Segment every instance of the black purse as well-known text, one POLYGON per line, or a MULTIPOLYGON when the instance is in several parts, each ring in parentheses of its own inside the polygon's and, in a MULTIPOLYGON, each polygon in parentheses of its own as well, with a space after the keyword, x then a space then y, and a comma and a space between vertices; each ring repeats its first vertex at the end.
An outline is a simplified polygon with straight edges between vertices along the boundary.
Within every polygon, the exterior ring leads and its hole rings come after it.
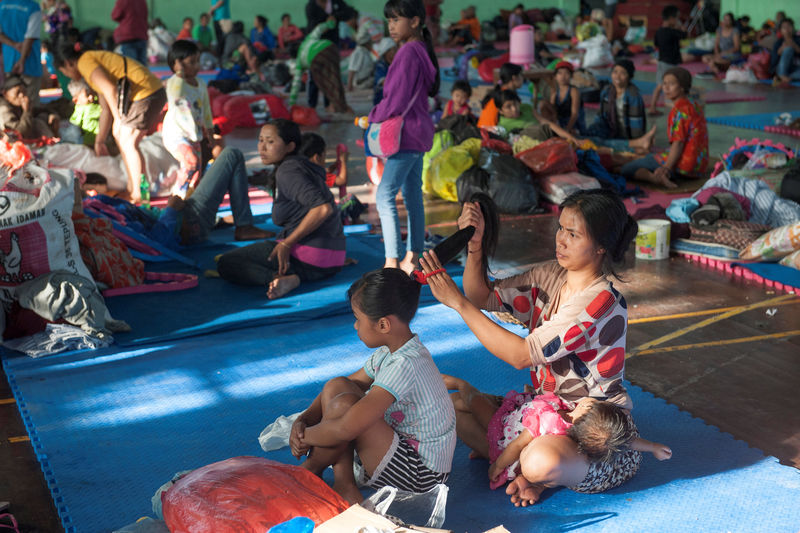
POLYGON ((123 55, 124 69, 124 76, 117 81, 116 90, 117 88, 117 108, 120 116, 125 117, 130 109, 131 101, 131 83, 127 75, 127 59, 123 55))

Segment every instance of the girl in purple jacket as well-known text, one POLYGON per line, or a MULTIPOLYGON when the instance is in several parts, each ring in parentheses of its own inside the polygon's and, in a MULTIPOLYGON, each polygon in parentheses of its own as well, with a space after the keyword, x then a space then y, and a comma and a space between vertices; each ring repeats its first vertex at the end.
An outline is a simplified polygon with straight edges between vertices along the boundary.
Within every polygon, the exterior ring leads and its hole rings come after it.
POLYGON ((369 122, 381 122, 401 114, 412 103, 404 119, 399 152, 386 160, 383 175, 376 194, 376 202, 383 233, 387 268, 401 268, 407 272, 413 271, 424 248, 425 220, 422 193, 423 154, 432 148, 434 125, 428 113, 428 97, 438 94, 440 81, 438 65, 430 32, 425 25, 426 16, 422 0, 389 0, 384 6, 384 15, 387 20, 390 36, 400 46, 388 70, 382 99, 369 115, 369 122), (395 197, 401 189, 408 216, 408 236, 405 252, 403 248, 395 197))

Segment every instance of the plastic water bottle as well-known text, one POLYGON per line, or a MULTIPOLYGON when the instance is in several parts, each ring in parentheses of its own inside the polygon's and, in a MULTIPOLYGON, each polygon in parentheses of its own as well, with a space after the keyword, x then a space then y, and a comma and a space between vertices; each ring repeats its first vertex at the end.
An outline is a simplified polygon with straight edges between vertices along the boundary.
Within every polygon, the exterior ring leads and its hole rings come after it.
POLYGON ((367 129, 369 126, 369 121, 367 116, 363 116, 359 117, 355 117, 354 124, 359 127, 363 129, 367 129))
POLYGON ((150 206, 150 187, 149 183, 145 174, 140 174, 140 186, 141 206, 146 208, 150 206))

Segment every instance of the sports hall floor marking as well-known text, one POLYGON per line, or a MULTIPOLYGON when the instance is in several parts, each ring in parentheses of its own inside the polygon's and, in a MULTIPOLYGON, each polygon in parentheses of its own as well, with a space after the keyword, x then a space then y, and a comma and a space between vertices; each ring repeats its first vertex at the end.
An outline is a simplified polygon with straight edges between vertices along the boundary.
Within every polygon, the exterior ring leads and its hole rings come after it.
POLYGON ((15 403, 16 400, 13 398, 7 398, 3 399, 0 399, 0 405, 7 404, 11 404, 15 403))
MULTIPOLYGON (((644 352, 650 349, 690 332, 739 314, 758 308, 763 307, 773 306, 783 302, 787 302, 796 298, 795 294, 787 294, 763 301, 743 306, 734 307, 724 312, 689 326, 685 327, 636 347, 626 353, 626 359, 644 352)), ((724 342, 722 341, 712 341, 715 342, 724 342)))
MULTIPOLYGON (((629 319, 628 324, 634 324, 645 323, 683 318, 688 318, 709 315, 728 311, 740 308, 742 306, 735 306, 731 307, 727 307, 711 309, 668 315, 664 315, 634 319, 629 319)), ((800 298, 796 299, 796 300, 774 303, 773 306, 800 304, 800 298)))
POLYGON ((640 355, 663 352, 668 352, 684 350, 688 349, 727 345, 762 340, 782 338, 800 335, 800 330, 791 330, 791 331, 769 334, 755 336, 721 340, 675 346, 661 347, 643 350, 634 355, 640 355))

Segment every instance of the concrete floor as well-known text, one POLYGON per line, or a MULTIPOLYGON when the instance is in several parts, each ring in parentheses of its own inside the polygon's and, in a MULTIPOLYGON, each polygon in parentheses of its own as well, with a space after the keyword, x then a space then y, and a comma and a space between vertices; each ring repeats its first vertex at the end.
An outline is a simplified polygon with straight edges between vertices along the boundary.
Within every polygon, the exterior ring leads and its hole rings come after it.
MULTIPOLYGON (((800 426, 797 422, 800 403, 796 390, 800 375, 797 357, 800 336, 769 337, 800 329, 799 297, 777 305, 743 310, 729 318, 686 333, 665 345, 672 347, 628 359, 626 376, 630 381, 787 464, 800 468, 800 426), (724 341, 756 336, 759 340, 724 345, 724 341), (765 314, 767 307, 779 310, 772 317, 765 314)), ((627 283, 619 284, 629 303, 629 349, 698 322, 697 311, 718 310, 766 301, 778 296, 765 287, 675 258, 656 262, 637 261, 630 255, 624 275, 627 283)), ((16 515, 24 532, 56 532, 62 529, 6 381, 0 378, 0 513, 3 500, 11 502, 10 511, 16 515)), ((502 217, 503 230, 493 270, 504 275, 533 262, 553 258, 555 219, 552 215, 502 217)), ((729 86, 710 80, 696 80, 697 85, 709 89, 766 95, 765 101, 707 105, 707 117, 800 109, 800 89, 777 90, 765 85, 729 86)), ((345 142, 351 151, 350 190, 371 206, 365 218, 378 226, 374 208, 374 187, 368 184, 362 151, 355 143, 360 131, 349 121, 326 123, 317 130, 326 138, 332 155, 336 142, 345 142)), ((769 137, 795 147, 800 143, 796 138, 709 124, 710 153, 717 157, 728 150, 735 138, 769 137)), ((459 206, 434 199, 426 199, 426 222, 433 233, 447 234, 454 231, 459 206)), ((256 130, 242 130, 230 135, 227 142, 244 150, 250 167, 260 166, 255 147, 256 130)), ((363 92, 349 99, 358 114, 368 113, 370 96, 363 92)), ((658 118, 657 146, 666 146, 666 117, 658 118)), ((655 73, 636 73, 639 79, 654 81, 655 73)), ((442 94, 448 94, 449 86, 444 83, 442 94)))

